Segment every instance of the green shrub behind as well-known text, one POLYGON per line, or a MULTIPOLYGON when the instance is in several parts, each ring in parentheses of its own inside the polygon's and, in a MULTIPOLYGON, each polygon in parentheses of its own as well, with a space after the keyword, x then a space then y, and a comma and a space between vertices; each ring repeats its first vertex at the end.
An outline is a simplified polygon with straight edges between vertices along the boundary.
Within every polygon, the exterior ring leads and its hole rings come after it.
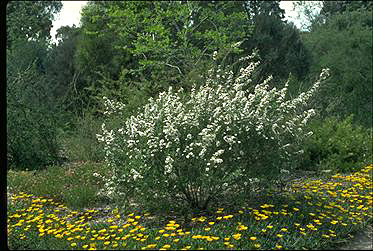
POLYGON ((372 137, 370 131, 360 126, 352 124, 352 114, 350 116, 342 120, 338 119, 335 117, 330 117, 323 120, 319 119, 310 123, 310 128, 313 132, 313 135, 306 140, 304 147, 305 152, 304 157, 299 167, 300 169, 317 171, 323 169, 341 172, 346 172, 355 171, 366 164, 372 162, 372 137))
POLYGON ((35 63, 24 70, 20 70, 14 73, 8 72, 7 77, 7 152, 8 168, 27 169, 37 169, 45 167, 46 165, 58 163, 61 160, 59 154, 60 147, 57 139, 58 131, 58 120, 59 112, 54 102, 50 99, 48 83, 46 78, 38 74, 35 63))

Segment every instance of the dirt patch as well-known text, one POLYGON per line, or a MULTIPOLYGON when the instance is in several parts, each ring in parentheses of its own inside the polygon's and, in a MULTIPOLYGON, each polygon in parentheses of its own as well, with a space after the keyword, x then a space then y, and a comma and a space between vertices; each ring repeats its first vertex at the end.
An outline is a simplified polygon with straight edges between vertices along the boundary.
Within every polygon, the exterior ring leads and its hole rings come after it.
POLYGON ((359 232, 354 236, 350 242, 344 245, 337 249, 338 250, 373 250, 373 227, 369 224, 364 231, 359 232))

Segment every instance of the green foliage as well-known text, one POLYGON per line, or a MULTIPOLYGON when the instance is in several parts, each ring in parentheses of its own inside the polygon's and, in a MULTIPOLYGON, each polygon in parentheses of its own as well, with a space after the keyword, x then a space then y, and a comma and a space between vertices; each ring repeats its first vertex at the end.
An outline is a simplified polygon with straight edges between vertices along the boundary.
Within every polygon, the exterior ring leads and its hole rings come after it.
POLYGON ((97 196, 96 196, 98 191, 97 187, 87 186, 83 186, 80 184, 74 184, 74 186, 70 187, 69 188, 69 192, 63 194, 63 200, 68 207, 73 208, 83 208, 89 206, 91 206, 97 204, 97 196))
POLYGON ((254 49, 258 49, 262 64, 258 67, 257 72, 253 78, 253 85, 257 84, 263 81, 267 76, 272 75, 274 79, 274 83, 279 83, 287 79, 290 73, 299 80, 303 80, 308 73, 310 64, 310 56, 302 41, 298 30, 294 24, 284 21, 284 12, 279 5, 279 1, 246 1, 245 3, 247 14, 251 23, 254 24, 253 35, 244 42, 241 47, 246 55, 254 49))
POLYGON ((245 1, 245 8, 249 19, 256 25, 257 19, 260 16, 270 16, 274 17, 278 19, 284 19, 285 15, 284 16, 285 12, 282 8, 281 10, 279 3, 281 2, 277 0, 273 1, 262 1, 253 0, 249 1, 245 1))
POLYGON ((50 37, 49 33, 54 16, 61 8, 63 4, 59 1, 50 2, 38 1, 30 3, 20 1, 7 3, 7 81, 6 87, 7 101, 7 150, 8 168, 31 169, 37 169, 60 161, 59 151, 60 147, 57 139, 61 112, 57 101, 53 95, 53 86, 46 75, 49 61, 48 41, 50 37))
MULTIPOLYGON (((250 30, 242 3, 238 2, 210 3, 203 4, 198 2, 126 2, 93 2, 84 7, 82 13, 82 36, 79 40, 75 59, 77 67, 84 81, 83 89, 91 103, 96 107, 100 104, 93 99, 103 96, 98 94, 103 88, 106 93, 109 89, 112 95, 104 94, 110 97, 117 97, 117 88, 125 93, 119 98, 128 104, 133 102, 125 100, 134 93, 138 97, 142 97, 146 100, 171 86, 176 86, 190 89, 193 82, 201 85, 202 77, 208 69, 213 51, 219 50, 223 56, 233 43, 244 40, 249 34, 250 30), (116 85, 116 89, 112 89, 112 85, 116 85)), ((240 50, 233 49, 231 55, 240 50)))
POLYGON ((373 3, 370 1, 362 0, 358 0, 360 1, 323 1, 323 5, 319 15, 321 15, 325 16, 327 18, 333 15, 342 13, 345 11, 355 11, 361 9, 369 10, 373 7, 373 3))
POLYGON ((16 193, 23 191, 29 192, 29 190, 37 180, 35 180, 36 170, 29 171, 29 170, 24 171, 14 170, 9 170, 8 169, 6 179, 7 177, 7 192, 16 193))
POLYGON ((298 14, 297 18, 301 20, 302 30, 313 31, 328 22, 332 19, 334 15, 342 14, 343 15, 348 14, 343 12, 358 11, 370 11, 373 6, 373 2, 364 0, 362 1, 293 1, 293 10, 298 9, 298 14))
POLYGON ((82 208, 96 205, 97 203, 101 202, 97 196, 99 189, 103 186, 103 182, 93 175, 96 173, 101 174, 107 174, 109 171, 107 167, 103 164, 88 162, 72 162, 68 165, 64 166, 49 166, 43 170, 31 171, 22 171, 8 170, 7 177, 8 191, 14 193, 24 192, 32 194, 36 196, 44 196, 51 197, 58 201, 62 202, 72 208, 82 208))
POLYGON ((101 123, 100 118, 93 115, 92 112, 86 111, 82 117, 74 116, 72 124, 72 128, 64 133, 64 137, 62 140, 66 153, 67 158, 71 161, 90 161, 97 162, 102 161, 104 156, 101 148, 98 141, 97 142, 96 134, 100 132, 101 127, 101 123))
POLYGON ((79 85, 76 86, 76 92, 80 94, 80 96, 83 101, 81 105, 83 109, 87 109, 89 107, 95 106, 90 99, 90 95, 92 95, 101 87, 98 81, 100 78, 98 72, 101 72, 112 79, 117 79, 121 70, 121 64, 126 65, 131 69, 132 65, 127 55, 123 55, 115 52, 116 34, 109 29, 107 25, 110 19, 106 14, 108 6, 115 3, 109 2, 89 2, 82 10, 81 21, 82 25, 79 31, 79 38, 77 38, 75 46, 76 48, 73 59, 75 72, 79 73, 79 85))
POLYGON ((315 101, 321 111, 322 117, 331 116, 336 116, 345 117, 354 113, 354 121, 367 127, 372 127, 372 99, 373 95, 372 86, 373 53, 372 46, 372 11, 365 11, 346 11, 341 14, 336 14, 330 17, 328 22, 309 33, 304 34, 304 40, 307 47, 312 53, 312 66, 310 72, 312 78, 321 68, 330 67, 332 77, 320 88, 319 96, 315 101))
POLYGON ((25 237, 24 231, 20 230, 15 230, 13 234, 7 237, 8 241, 8 248, 11 250, 61 250, 65 249, 69 242, 65 240, 62 241, 54 237, 40 238, 38 231, 35 229, 27 231, 27 237, 25 237))
POLYGON ((300 169, 309 170, 322 170, 322 169, 340 172, 346 172, 357 171, 365 165, 372 162, 372 131, 352 124, 352 115, 342 120, 335 118, 328 118, 324 120, 318 120, 314 121, 310 124, 310 128, 313 132, 313 135, 306 140, 304 144, 304 149, 305 153, 302 161, 299 166, 300 169))
POLYGON ((61 1, 33 1, 32 3, 24 1, 10 1, 7 3, 6 14, 7 45, 8 50, 12 47, 14 42, 20 40, 27 41, 31 39, 42 40, 50 39, 50 30, 52 27, 52 23, 55 14, 59 12, 62 7, 61 1))
POLYGON ((56 163, 60 160, 59 151, 59 145, 57 141, 58 129, 58 110, 55 109, 53 102, 49 100, 47 80, 38 74, 36 69, 36 65, 33 64, 23 71, 21 71, 8 75, 7 82, 7 133, 8 167, 24 169, 36 169, 52 163, 56 163))
POLYGON ((46 62, 46 74, 51 86, 51 92, 54 97, 60 101, 60 103, 64 110, 71 112, 81 112, 80 94, 81 86, 81 73, 77 71, 73 60, 76 52, 77 42, 81 34, 80 29, 76 27, 62 26, 57 30, 56 39, 60 42, 51 45, 46 62))
POLYGON ((265 76, 272 75, 277 82, 288 78, 289 73, 300 80, 304 79, 308 73, 310 65, 310 53, 304 45, 299 32, 295 25, 291 23, 288 24, 280 20, 278 17, 270 15, 258 15, 256 19, 255 27, 253 32, 253 36, 241 45, 245 52, 250 51, 257 47, 262 64, 258 68, 257 75, 254 80, 254 84, 262 82, 265 78, 265 76))

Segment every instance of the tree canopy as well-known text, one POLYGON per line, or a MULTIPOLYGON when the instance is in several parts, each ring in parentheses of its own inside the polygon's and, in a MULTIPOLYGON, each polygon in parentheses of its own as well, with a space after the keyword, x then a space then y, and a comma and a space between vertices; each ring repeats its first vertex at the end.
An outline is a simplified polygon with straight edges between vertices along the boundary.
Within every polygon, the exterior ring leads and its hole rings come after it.
POLYGON ((94 119, 102 119, 102 96, 126 103, 125 116, 131 116, 141 106, 171 86, 185 89, 184 95, 189 95, 193 85, 201 86, 210 75, 219 75, 219 67, 231 70, 236 77, 241 68, 248 66, 238 59, 257 51, 257 58, 262 62, 253 73, 252 80, 247 87, 252 89, 270 75, 275 79, 269 83, 270 88, 279 87, 290 77, 289 88, 292 96, 308 88, 324 67, 331 68, 331 78, 324 83, 315 101, 323 117, 336 116, 345 117, 354 114, 354 122, 371 127, 372 107, 372 3, 368 1, 322 1, 315 4, 304 1, 298 1, 294 3, 310 23, 302 32, 293 23, 285 21, 284 10, 280 8, 279 1, 252 1, 89 1, 81 11, 80 26, 65 26, 58 28, 56 36, 58 43, 52 43, 50 33, 53 20, 62 7, 61 1, 10 1, 6 8, 7 59, 7 106, 9 137, 8 147, 13 150, 10 159, 29 163, 38 152, 48 152, 45 156, 39 155, 39 163, 49 163, 56 155, 57 145, 54 140, 60 130, 64 130, 89 111, 94 119), (26 151, 30 141, 36 142, 26 158, 22 159, 22 151, 26 151), (46 134, 50 140, 48 150, 42 146, 48 144, 42 139, 46 134), (315 6, 319 6, 320 12, 313 12, 315 6))
POLYGON ((106 79, 117 81, 114 85, 116 89, 122 90, 122 97, 128 90, 128 86, 133 86, 132 91, 136 89, 144 91, 150 95, 154 95, 170 85, 178 85, 187 88, 186 83, 198 82, 208 69, 214 51, 219 51, 221 58, 231 51, 233 53, 238 51, 231 46, 245 39, 250 36, 251 30, 242 2, 222 2, 218 3, 185 1, 179 2, 91 2, 83 8, 81 21, 82 37, 78 42, 75 60, 78 68, 85 77, 86 85, 91 91, 102 87, 108 89, 107 83, 103 85, 99 80, 103 79, 99 72, 104 73, 106 79))
POLYGON ((14 41, 19 40, 28 40, 32 39, 36 40, 47 39, 51 39, 50 32, 55 15, 61 10, 62 6, 61 1, 34 1, 30 2, 24 1, 11 1, 7 3, 6 14, 7 42, 7 48, 11 47, 14 41))

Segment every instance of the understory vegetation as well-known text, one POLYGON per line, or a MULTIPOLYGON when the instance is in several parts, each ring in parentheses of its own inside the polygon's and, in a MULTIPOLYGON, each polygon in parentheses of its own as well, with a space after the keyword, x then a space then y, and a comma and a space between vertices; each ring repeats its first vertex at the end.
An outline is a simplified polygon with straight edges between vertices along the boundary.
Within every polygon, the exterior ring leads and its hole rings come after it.
POLYGON ((50 24, 63 5, 60 1, 34 1, 31 5, 21 2, 10 2, 7 6, 7 242, 9 249, 62 249, 66 250, 125 249, 195 250, 200 249, 336 249, 372 222, 373 171, 372 120, 372 5, 365 1, 320 2, 321 11, 312 15, 312 6, 302 1, 297 2, 310 24, 302 32, 292 23, 286 22, 278 1, 112 1, 90 2, 82 8, 80 27, 62 26, 57 32, 58 44, 50 39, 50 24))

